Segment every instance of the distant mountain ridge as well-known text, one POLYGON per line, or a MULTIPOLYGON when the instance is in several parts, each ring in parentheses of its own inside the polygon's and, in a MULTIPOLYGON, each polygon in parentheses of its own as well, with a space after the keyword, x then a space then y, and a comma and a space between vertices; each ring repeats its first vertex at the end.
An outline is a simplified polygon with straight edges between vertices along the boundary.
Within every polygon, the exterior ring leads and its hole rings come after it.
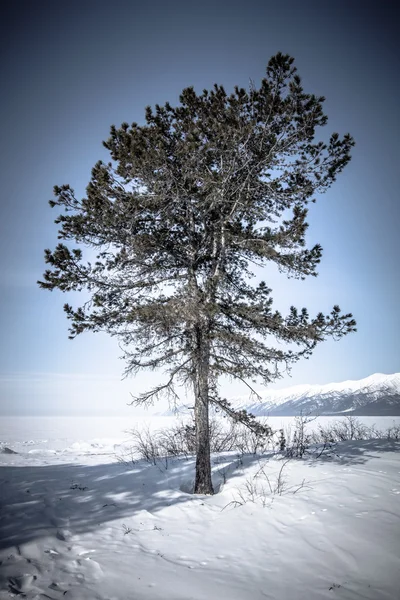
POLYGON ((261 400, 243 396, 230 399, 233 406, 237 409, 244 409, 258 416, 292 416, 300 414, 336 415, 347 414, 368 416, 383 415, 395 416, 400 415, 400 373, 388 375, 378 373, 357 381, 347 381, 322 385, 298 385, 279 390, 264 391, 260 392, 261 400))
MULTIPOLYGON (((321 415, 390 416, 400 416, 400 373, 388 374, 377 373, 366 378, 355 381, 351 380, 338 383, 331 383, 323 385, 298 385, 279 390, 265 390, 259 391, 262 400, 247 395, 228 399, 235 409, 245 409, 257 416, 295 416, 301 414, 321 415)), ((189 407, 184 405, 178 408, 179 413, 190 413, 189 407)), ((169 410, 158 415, 172 415, 173 411, 169 410)))

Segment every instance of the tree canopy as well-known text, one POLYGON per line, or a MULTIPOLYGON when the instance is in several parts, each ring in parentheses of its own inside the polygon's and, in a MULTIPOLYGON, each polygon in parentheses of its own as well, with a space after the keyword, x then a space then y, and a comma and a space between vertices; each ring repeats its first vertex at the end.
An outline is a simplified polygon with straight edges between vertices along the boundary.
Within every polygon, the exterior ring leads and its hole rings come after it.
POLYGON ((286 276, 303 279, 316 274, 323 250, 319 244, 308 249, 306 242, 308 204, 328 189, 349 161, 354 142, 351 136, 333 133, 326 142, 316 140, 318 130, 328 123, 323 110, 324 98, 305 93, 292 57, 279 53, 271 58, 258 90, 252 83, 249 90, 237 87, 229 95, 220 84, 199 94, 191 86, 183 90, 178 107, 167 104, 146 109, 144 125, 123 123, 119 128, 112 126, 109 139, 104 143, 112 160, 95 164, 84 198, 78 199, 69 184, 54 188, 55 199, 49 203, 64 210, 57 218, 60 242, 54 251, 45 250, 47 269, 40 287, 68 291, 88 291, 91 299, 79 307, 65 306, 72 338, 85 331, 106 331, 117 338, 124 350, 127 374, 135 374, 142 369, 164 369, 167 380, 134 398, 134 402, 146 404, 165 394, 173 401, 177 401, 177 383, 186 385, 194 392, 197 435, 197 466, 195 492, 212 492, 208 436, 208 411, 210 402, 233 417, 241 418, 218 392, 218 380, 222 375, 246 382, 252 390, 254 380, 269 384, 301 357, 309 357, 317 344, 330 336, 338 339, 355 330, 355 320, 335 306, 329 314, 310 317, 306 308, 291 307, 287 316, 272 308, 271 290, 265 282, 252 283, 252 269, 272 261, 286 276), (94 249, 96 260, 86 261, 84 248, 94 249))

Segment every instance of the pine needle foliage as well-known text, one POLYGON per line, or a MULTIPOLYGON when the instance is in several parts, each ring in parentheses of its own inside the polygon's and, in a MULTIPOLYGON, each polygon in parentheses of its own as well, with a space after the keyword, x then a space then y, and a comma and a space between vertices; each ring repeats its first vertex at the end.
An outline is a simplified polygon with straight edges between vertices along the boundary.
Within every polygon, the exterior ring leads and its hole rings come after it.
POLYGON ((252 390, 252 381, 272 382, 301 357, 309 357, 318 343, 329 337, 338 339, 355 330, 355 320, 335 306, 329 314, 310 317, 307 310, 291 307, 287 316, 272 308, 271 290, 265 282, 252 284, 252 268, 272 262, 287 276, 301 279, 316 275, 322 252, 322 246, 306 247, 308 205, 328 189, 349 161, 354 142, 351 136, 333 133, 326 142, 316 141, 316 132, 328 122, 323 110, 324 98, 305 93, 292 57, 279 53, 270 59, 259 89, 252 84, 248 90, 237 87, 229 95, 220 84, 199 94, 191 86, 183 90, 177 108, 167 104, 146 108, 144 125, 123 123, 119 128, 112 126, 109 139, 104 144, 112 160, 107 164, 101 161, 94 166, 84 199, 78 199, 70 185, 55 186, 51 205, 63 208, 56 220, 61 241, 53 251, 45 250, 47 269, 39 286, 47 290, 88 291, 91 299, 79 308, 64 304, 72 338, 86 331, 105 331, 119 339, 126 362, 126 375, 134 375, 143 369, 164 369, 167 380, 133 399, 136 404, 149 404, 165 394, 173 402, 178 400, 177 384, 189 386, 194 393, 197 448, 195 493, 212 493, 208 432, 209 403, 230 416, 257 428, 257 422, 244 412, 237 413, 218 393, 218 379, 224 375, 247 383, 252 390), (95 250, 96 260, 89 263, 84 257, 84 248, 95 250))

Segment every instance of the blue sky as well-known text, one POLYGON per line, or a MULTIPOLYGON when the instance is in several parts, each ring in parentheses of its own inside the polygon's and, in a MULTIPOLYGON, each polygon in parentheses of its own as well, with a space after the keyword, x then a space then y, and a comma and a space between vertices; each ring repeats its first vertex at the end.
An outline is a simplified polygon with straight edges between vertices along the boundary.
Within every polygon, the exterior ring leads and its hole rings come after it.
MULTIPOLYGON (((295 283, 267 268, 263 276, 274 292, 277 308, 285 311, 292 303, 317 311, 327 311, 336 303, 356 316, 359 332, 337 343, 328 342, 320 346, 310 360, 295 365, 291 378, 285 377, 271 387, 362 378, 376 372, 399 372, 399 206, 398 183, 399 147, 399 48, 396 39, 396 10, 393 2, 316 2, 312 1, 178 2, 93 1, 60 3, 43 0, 37 3, 11 2, 2 15, 1 54, 2 183, 0 232, 1 308, 0 414, 128 414, 129 392, 143 391, 157 376, 152 373, 121 383, 123 365, 117 343, 101 334, 87 334, 70 342, 62 306, 68 298, 61 293, 40 291, 36 283, 44 271, 43 250, 56 245, 55 211, 48 206, 54 184, 68 183, 82 196, 95 161, 108 158, 101 142, 108 137, 110 125, 143 120, 144 106, 169 101, 176 104, 182 88, 193 84, 198 91, 221 82, 228 91, 236 84, 247 87, 250 78, 257 82, 263 77, 268 59, 279 50, 295 57, 306 91, 326 96, 327 132, 351 133, 356 141, 352 161, 329 192, 311 207, 309 237, 310 244, 320 242, 325 250, 318 279, 295 283)), ((241 386, 224 382, 222 391, 228 396, 245 393, 241 386)))

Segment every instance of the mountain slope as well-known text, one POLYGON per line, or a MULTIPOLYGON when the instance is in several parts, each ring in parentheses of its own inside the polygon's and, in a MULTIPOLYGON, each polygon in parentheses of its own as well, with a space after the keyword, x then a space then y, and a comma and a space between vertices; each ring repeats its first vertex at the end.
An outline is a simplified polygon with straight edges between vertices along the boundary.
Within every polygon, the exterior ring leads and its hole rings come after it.
POLYGON ((348 381, 323 385, 299 385, 276 391, 260 392, 261 400, 250 399, 246 396, 230 399, 235 408, 243 408, 259 416, 263 415, 278 416, 292 416, 300 413, 326 415, 338 414, 371 415, 400 415, 400 373, 390 375, 375 374, 359 381, 348 381))

